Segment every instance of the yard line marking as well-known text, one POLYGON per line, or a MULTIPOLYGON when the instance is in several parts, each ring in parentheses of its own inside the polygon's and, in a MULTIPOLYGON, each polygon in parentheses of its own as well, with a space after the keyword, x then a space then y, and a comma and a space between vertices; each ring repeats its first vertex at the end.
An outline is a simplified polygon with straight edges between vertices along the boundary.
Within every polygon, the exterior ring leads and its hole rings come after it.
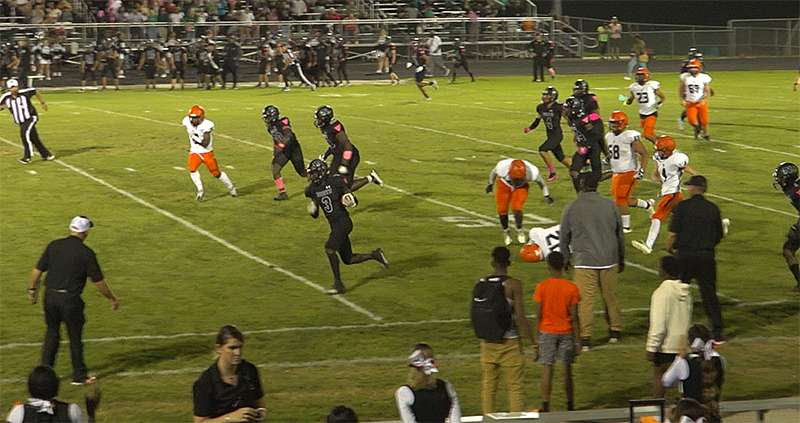
MULTIPOLYGON (((355 366, 368 364, 401 363, 406 362, 407 358, 400 356, 392 356, 386 357, 375 356, 371 357, 358 357, 354 358, 288 362, 271 362, 254 364, 259 368, 271 368, 282 369, 305 368, 338 367, 351 365, 355 366)), ((129 377, 134 378, 139 377, 162 376, 185 374, 198 374, 204 371, 207 367, 183 367, 185 368, 154 370, 128 371, 114 374, 113 377, 129 377)), ((781 342, 798 340, 798 336, 776 336, 772 337, 758 336, 751 337, 739 337, 731 339, 727 344, 734 345, 760 343, 771 341, 781 342)), ((593 351, 639 350, 643 347, 637 343, 601 344, 592 348, 593 351)), ((480 357, 480 353, 454 353, 450 354, 442 354, 438 356, 439 361, 446 361, 473 360, 480 357)), ((6 378, 0 380, 0 384, 6 385, 24 383, 26 379, 22 378, 6 378)))
POLYGON ((411 160, 410 158, 410 162, 415 163, 421 163, 421 161, 412 158, 411 160))
POLYGON ((130 172, 136 172, 136 169, 130 168, 131 167, 128 167, 124 168, 124 169, 130 172))
POLYGON ((712 148, 712 150, 718 152, 722 153, 726 153, 727 151, 722 149, 716 148, 712 148))
MULTIPOLYGON (((109 183, 57 158, 55 162, 69 169, 146 207, 212 240, 233 251, 266 267, 300 282, 324 294, 327 290, 320 285, 251 253, 196 225, 187 220, 157 206, 127 191, 121 189, 109 183)), ((381 317, 339 295, 329 297, 368 317, 373 320, 380 321, 381 317)), ((0 141, 18 148, 22 147, 0 136, 0 141)))
POLYGON ((173 169, 181 171, 185 170, 184 168, 176 166, 173 166, 173 169))
POLYGON ((231 165, 225 165, 226 168, 231 169, 235 169, 235 167, 231 165))
POLYGON ((26 172, 32 175, 36 175, 38 173, 34 170, 27 170, 26 172))
POLYGON ((377 163, 372 161, 366 160, 365 160, 365 163, 370 165, 374 165, 377 163))
MULTIPOLYGON (((337 325, 305 326, 259 329, 242 332, 246 336, 254 335, 308 332, 332 332, 353 330, 360 331, 371 329, 385 329, 399 327, 405 327, 467 323, 470 322, 470 318, 456 318, 452 319, 433 319, 414 321, 406 321, 337 325)), ((127 341, 168 340, 191 337, 210 337, 216 335, 218 331, 208 332, 187 332, 162 335, 134 335, 92 338, 84 338, 83 343, 101 343, 127 341)), ((767 300, 769 301, 741 302, 727 306, 739 308, 786 304, 797 304, 792 300, 767 300)), ((28 347, 40 347, 42 342, 21 342, 0 345, 0 350, 4 350, 28 347)), ((650 311, 648 307, 623 308, 620 312, 625 314, 650 311)), ((598 315, 605 314, 604 310, 597 310, 593 312, 598 315)), ((61 344, 67 345, 69 340, 62 340, 61 344)), ((535 320, 535 315, 528 315, 527 317, 535 320)))
POLYGON ((711 197, 716 198, 749 207, 784 215, 789 216, 794 218, 798 215, 782 210, 775 209, 768 207, 762 206, 751 203, 738 200, 728 197, 716 194, 706 192, 704 195, 711 197))
POLYGON ((453 159, 457 161, 467 161, 467 159, 462 157, 454 157, 453 159))

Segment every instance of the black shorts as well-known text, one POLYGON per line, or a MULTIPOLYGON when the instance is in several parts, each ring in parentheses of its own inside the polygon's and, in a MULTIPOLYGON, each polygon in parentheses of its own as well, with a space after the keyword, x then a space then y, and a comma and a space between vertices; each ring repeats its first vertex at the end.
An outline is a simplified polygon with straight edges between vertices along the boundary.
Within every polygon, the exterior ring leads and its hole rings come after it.
POLYGON ((106 64, 100 73, 100 76, 104 78, 108 78, 115 79, 117 78, 116 67, 112 64, 106 64))
POLYGON ((539 146, 538 151, 542 152, 547 151, 551 151, 554 155, 558 161, 563 161, 565 157, 561 144, 563 138, 563 134, 554 134, 552 135, 548 134, 548 138, 539 146))
POLYGON ((800 218, 797 223, 791 226, 787 234, 787 238, 783 246, 785 250, 793 251, 794 252, 800 249, 800 218))
POLYGON ((179 79, 183 80, 184 78, 185 73, 185 69, 183 64, 179 65, 176 65, 175 68, 171 70, 170 75, 171 79, 179 79))
POLYGON ((146 79, 150 80, 155 79, 156 72, 156 68, 155 64, 146 64, 145 63, 144 68, 146 79))
POLYGON ((591 172, 596 173, 598 177, 602 172, 602 165, 600 156, 601 154, 599 146, 590 147, 582 146, 578 146, 577 149, 572 158, 572 162, 570 170, 580 173, 583 171, 585 166, 590 166, 591 172), (580 150, 585 148, 586 152, 582 155, 580 150))
POLYGON ((418 84, 419 83, 423 82, 424 79, 426 74, 426 67, 422 66, 420 71, 415 71, 415 80, 418 84))
POLYGON ((95 72, 93 68, 92 69, 86 68, 83 73, 82 76, 82 80, 85 81, 95 81, 96 79, 95 72))
POLYGON ((257 72, 259 75, 264 74, 268 74, 271 67, 269 66, 269 62, 265 61, 260 61, 257 68, 257 72))
POLYGON ((301 148, 299 144, 296 144, 291 147, 282 151, 275 150, 272 163, 279 165, 282 169, 290 160, 297 174, 304 177, 306 176, 306 169, 301 148))
POLYGON ((353 226, 352 222, 349 216, 346 216, 330 222, 330 232, 329 237, 325 244, 325 248, 328 250, 333 250, 337 252, 344 263, 349 264, 352 257, 352 248, 349 235, 352 232, 353 226))
POLYGON ((454 70, 455 69, 460 67, 464 69, 467 72, 469 72, 469 69, 468 62, 465 60, 461 61, 455 61, 453 65, 454 70))

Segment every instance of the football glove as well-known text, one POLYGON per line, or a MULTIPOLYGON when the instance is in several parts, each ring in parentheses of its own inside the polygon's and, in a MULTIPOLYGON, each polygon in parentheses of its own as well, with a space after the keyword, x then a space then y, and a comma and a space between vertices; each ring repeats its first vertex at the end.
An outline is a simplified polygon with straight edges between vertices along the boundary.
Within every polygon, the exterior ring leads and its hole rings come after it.
POLYGON ((485 190, 486 193, 491 193, 493 190, 493 184, 489 183, 491 184, 487 184, 485 190))
POLYGON ((310 201, 307 207, 308 212, 311 216, 312 217, 316 219, 318 217, 319 213, 319 209, 317 205, 312 201, 310 201))
POLYGON ((320 160, 325 161, 326 159, 326 155, 327 154, 323 153, 318 156, 319 161, 320 160))
POLYGON ((523 130, 524 133, 526 134, 530 132, 531 130, 531 128, 529 127, 525 127, 523 130))
POLYGON ((646 171, 642 168, 639 168, 636 173, 635 175, 635 179, 638 180, 639 180, 643 179, 645 172, 646 171))
POLYGON ((338 168, 338 173, 341 174, 345 175, 348 174, 349 171, 347 167, 343 165, 340 165, 338 168))
POLYGON ((357 199, 355 197, 352 193, 347 193, 343 195, 341 200, 343 205, 347 208, 351 208, 356 206, 358 203, 357 199))

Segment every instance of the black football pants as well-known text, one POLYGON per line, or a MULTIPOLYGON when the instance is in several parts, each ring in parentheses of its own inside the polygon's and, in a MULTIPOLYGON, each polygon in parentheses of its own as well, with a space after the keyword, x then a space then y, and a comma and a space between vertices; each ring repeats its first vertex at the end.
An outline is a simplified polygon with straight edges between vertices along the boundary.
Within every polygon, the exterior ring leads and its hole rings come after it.
POLYGON ((33 152, 34 147, 44 159, 49 156, 52 155, 44 145, 39 137, 35 126, 38 121, 38 116, 32 116, 32 117, 20 125, 20 131, 21 139, 24 150, 23 159, 31 159, 33 152))
POLYGON ((73 372, 73 380, 83 380, 87 377, 88 371, 83 354, 82 332, 85 321, 83 300, 78 295, 58 292, 53 290, 47 290, 45 294, 44 305, 45 319, 47 326, 42 352, 41 364, 47 366, 54 367, 60 342, 60 330, 61 322, 65 323, 70 343, 70 350, 73 372))

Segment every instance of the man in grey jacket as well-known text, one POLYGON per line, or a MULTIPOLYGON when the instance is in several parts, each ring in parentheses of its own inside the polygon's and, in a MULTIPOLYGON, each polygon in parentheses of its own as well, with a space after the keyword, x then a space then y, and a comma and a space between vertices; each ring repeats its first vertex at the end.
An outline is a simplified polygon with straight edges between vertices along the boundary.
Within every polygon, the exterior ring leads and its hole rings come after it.
POLYGON ((606 307, 606 319, 609 325, 609 343, 615 343, 619 341, 622 325, 620 311, 616 296, 617 273, 624 271, 624 240, 620 215, 612 201, 596 193, 598 181, 592 174, 583 174, 579 179, 579 193, 577 199, 566 207, 562 215, 560 227, 560 251, 574 268, 574 283, 578 286, 581 300, 579 305, 580 335, 583 352, 591 349, 594 298, 599 290, 606 307))

